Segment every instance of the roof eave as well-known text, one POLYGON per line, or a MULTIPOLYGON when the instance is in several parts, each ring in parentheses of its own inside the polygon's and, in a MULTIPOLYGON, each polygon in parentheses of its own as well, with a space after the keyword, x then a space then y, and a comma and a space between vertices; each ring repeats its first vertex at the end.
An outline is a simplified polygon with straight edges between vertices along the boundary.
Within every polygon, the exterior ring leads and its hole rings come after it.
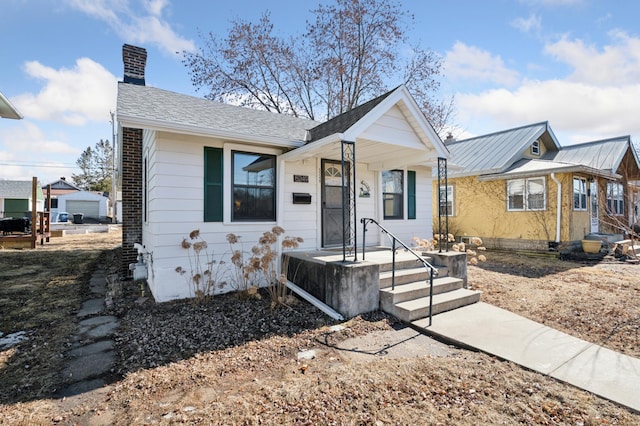
POLYGON ((24 117, 10 101, 0 92, 0 116, 4 118, 15 119, 23 119, 24 117))
POLYGON ((617 173, 613 173, 608 170, 601 170, 586 166, 580 165, 568 165, 565 167, 544 169, 532 171, 526 171, 515 173, 497 173, 489 175, 482 175, 478 176, 478 181, 490 181, 514 179, 518 179, 546 175, 553 173, 564 173, 577 172, 613 180, 618 180, 623 177, 617 173))
POLYGON ((294 148, 304 146, 305 142, 301 140, 286 140, 276 137, 256 135, 254 134, 249 135, 244 133, 228 131, 184 124, 171 123, 161 120, 146 119, 119 114, 118 120, 121 127, 126 127, 161 131, 199 136, 219 138, 242 142, 255 143, 281 147, 294 148))
POLYGON ((344 140, 344 135, 341 133, 334 133, 323 138, 306 144, 306 145, 298 147, 281 155, 279 158, 284 161, 293 161, 313 157, 316 153, 321 151, 326 145, 344 140))

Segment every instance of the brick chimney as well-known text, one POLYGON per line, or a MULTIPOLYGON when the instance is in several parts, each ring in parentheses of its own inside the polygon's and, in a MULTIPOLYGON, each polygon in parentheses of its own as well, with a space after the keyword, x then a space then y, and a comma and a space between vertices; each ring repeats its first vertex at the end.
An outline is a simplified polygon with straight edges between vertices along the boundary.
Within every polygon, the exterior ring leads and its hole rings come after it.
POLYGON ((123 82, 126 83, 141 85, 145 85, 145 71, 147 55, 146 49, 140 47, 124 44, 122 50, 122 54, 124 66, 124 77, 123 82))
MULTIPOLYGON (((143 129, 137 128, 121 127, 121 143, 122 203, 121 207, 122 217, 122 243, 121 272, 124 277, 130 277, 129 264, 137 261, 137 251, 134 247, 135 243, 143 243, 142 237, 143 193, 142 151, 143 143, 143 129)), ((146 49, 140 47, 124 44, 122 50, 124 69, 123 83, 145 86, 145 70, 147 54, 146 49)))

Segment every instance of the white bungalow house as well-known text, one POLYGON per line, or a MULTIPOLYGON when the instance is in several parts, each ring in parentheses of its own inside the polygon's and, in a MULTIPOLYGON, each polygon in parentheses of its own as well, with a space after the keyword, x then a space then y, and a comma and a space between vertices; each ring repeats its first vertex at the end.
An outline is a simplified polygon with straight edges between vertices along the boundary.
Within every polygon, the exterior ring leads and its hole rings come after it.
MULTIPOLYGON (((277 224, 286 230, 286 234, 304 238, 299 250, 314 251, 360 244, 359 223, 362 217, 373 218, 401 239, 408 242, 414 237, 426 238, 432 236, 432 168, 437 167, 439 158, 448 158, 449 152, 405 87, 401 86, 325 123, 214 102, 144 85, 146 49, 123 45, 124 81, 118 84, 117 113, 121 151, 123 234, 123 273, 138 260, 138 251, 143 254, 147 282, 157 302, 192 297, 192 291, 175 271, 177 266, 188 266, 189 260, 180 242, 197 228, 216 257, 230 250, 225 236, 230 233, 240 235, 248 250, 263 233, 277 224), (343 220, 345 210, 347 214, 346 231, 343 220)), ((371 229, 366 238, 366 245, 385 245, 386 239, 381 232, 371 229)))

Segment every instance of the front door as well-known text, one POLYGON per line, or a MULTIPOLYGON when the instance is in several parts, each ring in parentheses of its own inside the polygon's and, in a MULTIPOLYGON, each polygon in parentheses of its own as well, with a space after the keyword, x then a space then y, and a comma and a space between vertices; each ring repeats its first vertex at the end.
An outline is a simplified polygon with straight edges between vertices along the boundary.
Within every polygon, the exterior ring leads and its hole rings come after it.
POLYGON ((592 233, 598 233, 599 231, 598 201, 598 188, 597 181, 591 181, 590 184, 590 216, 591 220, 590 231, 592 233))
MULTIPOLYGON (((343 218, 342 209, 343 187, 342 164, 340 161, 327 160, 322 160, 322 177, 321 184, 322 206, 322 243, 323 247, 329 247, 342 246, 343 242, 343 218)), ((347 179, 344 188, 347 194, 349 172, 347 170, 347 179)), ((349 163, 344 164, 348 167, 349 163)))

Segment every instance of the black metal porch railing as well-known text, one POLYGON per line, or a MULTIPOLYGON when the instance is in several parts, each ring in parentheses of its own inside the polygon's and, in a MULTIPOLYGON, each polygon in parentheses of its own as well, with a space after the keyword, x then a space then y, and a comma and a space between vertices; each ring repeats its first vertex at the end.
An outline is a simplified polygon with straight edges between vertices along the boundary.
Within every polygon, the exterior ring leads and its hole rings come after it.
POLYGON ((433 293, 433 285, 434 277, 438 275, 438 270, 419 254, 412 249, 381 225, 374 219, 369 218, 361 218, 360 222, 363 224, 362 251, 362 259, 365 260, 366 237, 367 227, 369 223, 375 224, 381 231, 389 237, 392 243, 392 290, 395 290, 396 248, 398 244, 415 257, 417 262, 421 262, 429 274, 429 327, 432 323, 433 293))

